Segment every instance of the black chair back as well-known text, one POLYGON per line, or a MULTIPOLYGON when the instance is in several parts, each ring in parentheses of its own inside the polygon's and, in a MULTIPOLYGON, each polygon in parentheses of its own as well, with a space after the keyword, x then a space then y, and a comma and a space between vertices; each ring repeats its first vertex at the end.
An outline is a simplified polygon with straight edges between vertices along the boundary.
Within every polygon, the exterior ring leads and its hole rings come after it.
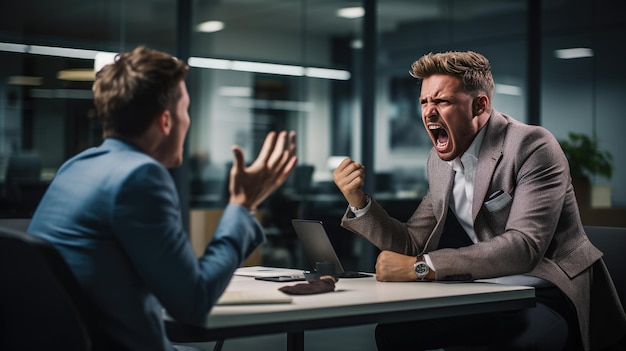
POLYGON ((626 255, 626 228, 620 227, 594 226, 585 226, 585 232, 592 243, 600 250, 604 253, 603 260, 608 269, 621 301, 622 306, 626 306, 626 265, 624 265, 624 255, 626 255))
POLYGON ((78 283, 68 266, 58 252, 47 242, 24 232, 6 227, 0 227, 0 350, 14 350, 29 349, 79 351, 92 350, 92 340, 89 332, 90 328, 85 316, 84 303, 78 283))

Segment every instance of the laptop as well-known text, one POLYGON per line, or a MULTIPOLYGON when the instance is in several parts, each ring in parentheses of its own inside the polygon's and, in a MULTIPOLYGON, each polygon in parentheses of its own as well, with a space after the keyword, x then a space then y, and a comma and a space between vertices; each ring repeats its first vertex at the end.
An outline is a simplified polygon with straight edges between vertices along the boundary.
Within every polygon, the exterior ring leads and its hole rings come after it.
POLYGON ((292 224, 301 242, 311 267, 315 267, 315 263, 324 261, 333 262, 335 266, 335 270, 337 278, 349 278, 370 277, 371 274, 349 271, 345 271, 333 247, 321 221, 317 220, 292 219, 292 224))

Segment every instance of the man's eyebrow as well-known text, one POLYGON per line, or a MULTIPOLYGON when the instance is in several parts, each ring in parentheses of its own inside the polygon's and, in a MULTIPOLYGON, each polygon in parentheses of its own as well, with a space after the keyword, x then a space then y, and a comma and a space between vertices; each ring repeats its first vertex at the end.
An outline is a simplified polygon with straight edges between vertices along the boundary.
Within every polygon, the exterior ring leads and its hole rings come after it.
POLYGON ((441 100, 449 100, 453 99, 453 95, 436 95, 438 96, 430 97, 424 97, 420 96, 419 99, 419 101, 427 100, 429 99, 434 101, 441 100))

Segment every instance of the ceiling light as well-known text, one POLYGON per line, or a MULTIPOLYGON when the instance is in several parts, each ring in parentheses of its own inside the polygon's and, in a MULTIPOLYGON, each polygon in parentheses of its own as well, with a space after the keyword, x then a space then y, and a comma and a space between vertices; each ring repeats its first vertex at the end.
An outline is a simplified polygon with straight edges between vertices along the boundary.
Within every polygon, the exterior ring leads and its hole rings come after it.
POLYGON ((348 7, 346 8, 342 8, 337 10, 336 15, 340 17, 345 18, 351 19, 363 17, 365 13, 365 11, 363 7, 348 7))
POLYGON ((521 96, 522 94, 522 89, 518 86, 514 85, 502 84, 495 84, 495 93, 504 95, 521 96))
POLYGON ((330 79, 345 80, 349 80, 351 75, 350 72, 344 70, 330 69, 310 67, 306 67, 305 70, 305 75, 309 77, 330 79))
POLYGON ((589 48, 571 48, 569 49, 563 49, 555 50, 555 56, 560 59, 572 59, 588 57, 593 57, 594 55, 593 50, 589 48))
POLYGON ((252 90, 250 87, 236 86, 221 86, 219 89, 219 95, 221 96, 236 97, 251 97, 252 95, 252 90))
POLYGON ((355 39, 350 42, 350 47, 353 49, 362 49, 363 47, 363 41, 360 39, 355 39))
POLYGON ((304 74, 303 67, 299 66, 288 65, 267 63, 244 61, 232 61, 231 69, 233 70, 259 73, 278 74, 282 75, 301 76, 304 74))
MULTIPOLYGON (((188 64, 193 67, 213 69, 245 71, 252 72, 296 76, 303 76, 316 78, 343 80, 349 80, 351 76, 349 71, 344 70, 310 67, 254 62, 195 57, 188 58, 188 64)), ((86 69, 81 72, 64 71, 63 73, 59 72, 58 79, 73 80, 93 81, 96 73, 106 65, 114 63, 118 54, 113 52, 101 52, 93 50, 69 49, 65 48, 51 47, 33 46, 21 44, 5 43, 0 42, 0 51, 37 54, 56 55, 62 57, 85 58, 94 59, 94 70, 86 69)))
POLYGON ((57 72, 57 79, 71 81, 93 81, 95 78, 95 71, 92 69, 84 69, 67 69, 57 72))
POLYGON ((204 58, 198 57, 190 57, 188 60, 188 64, 193 67, 213 69, 223 69, 225 70, 230 69, 231 63, 233 61, 221 59, 204 58))
POLYGON ((7 80, 7 84, 10 85, 32 86, 37 86, 42 85, 43 81, 43 77, 29 76, 10 76, 7 80))
POLYGON ((189 57, 188 64, 192 67, 214 69, 242 71, 258 73, 263 73, 294 76, 304 76, 313 78, 317 78, 341 80, 349 80, 351 77, 351 72, 344 70, 310 67, 305 67, 293 65, 276 64, 244 61, 237 61, 221 59, 204 58, 196 57, 189 57))
POLYGON ((98 52, 94 50, 89 50, 68 48, 54 47, 50 47, 33 45, 27 47, 27 53, 35 54, 52 56, 73 58, 86 59, 93 59, 98 52))
POLYGON ((0 42, 0 51, 11 52, 23 53, 27 51, 26 50, 27 45, 11 43, 4 43, 0 42))
POLYGON ((207 21, 202 23, 201 23, 196 26, 196 30, 200 32, 211 33, 219 31, 223 29, 224 27, 224 23, 220 21, 207 21))
POLYGON ((56 47, 33 45, 6 43, 0 42, 0 51, 23 53, 42 55, 71 58, 88 59, 93 59, 99 52, 95 50, 80 49, 56 47))

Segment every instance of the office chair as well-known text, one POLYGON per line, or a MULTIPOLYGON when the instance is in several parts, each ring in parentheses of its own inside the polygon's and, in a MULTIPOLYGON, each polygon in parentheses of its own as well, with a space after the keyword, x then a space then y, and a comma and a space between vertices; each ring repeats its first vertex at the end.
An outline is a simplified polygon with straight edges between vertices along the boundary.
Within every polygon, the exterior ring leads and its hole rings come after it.
MULTIPOLYGON (((184 345, 187 343, 204 342, 207 340, 205 336, 205 331, 202 327, 182 323, 169 319, 165 319, 165 327, 168 339, 176 345, 184 345)), ((225 338, 216 338, 213 351, 221 351, 225 342, 225 338)))
POLYGON ((0 350, 16 350, 29 349, 79 351, 92 350, 92 341, 85 313, 84 302, 78 282, 61 256, 49 243, 24 232, 0 226, 0 350))
MULTIPOLYGON (((622 227, 594 226, 585 226, 584 228, 587 235, 591 242, 604 254, 602 258, 610 274, 622 304, 622 306, 626 306, 626 268, 623 257, 626 252, 626 228, 622 227)), ((625 335, 617 345, 609 350, 626 350, 626 337, 625 335)))
POLYGON ((626 254, 626 228, 595 226, 585 226, 584 228, 587 235, 590 240, 598 249, 604 253, 603 260, 611 274, 614 283, 623 306, 626 305, 626 267, 624 264, 623 255, 626 254))

